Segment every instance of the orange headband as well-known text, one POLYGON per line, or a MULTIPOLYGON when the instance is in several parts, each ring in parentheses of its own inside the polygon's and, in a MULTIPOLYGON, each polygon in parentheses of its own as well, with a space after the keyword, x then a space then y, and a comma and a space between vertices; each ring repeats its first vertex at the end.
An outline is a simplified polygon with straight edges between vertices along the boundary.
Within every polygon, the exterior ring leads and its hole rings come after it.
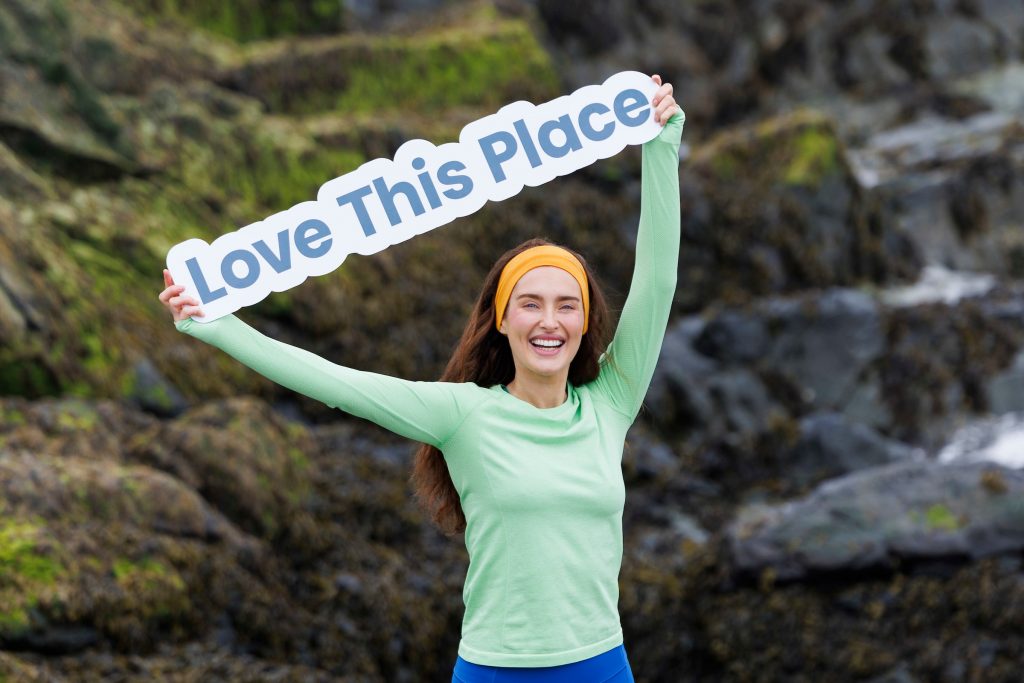
POLYGON ((589 319, 589 292, 585 270, 579 260, 571 253, 563 248, 552 245, 542 245, 527 249, 513 257, 502 270, 495 298, 496 326, 499 330, 508 301, 517 282, 529 271, 540 266, 554 266, 567 272, 575 278, 580 287, 583 301, 584 321, 583 333, 587 332, 589 319))

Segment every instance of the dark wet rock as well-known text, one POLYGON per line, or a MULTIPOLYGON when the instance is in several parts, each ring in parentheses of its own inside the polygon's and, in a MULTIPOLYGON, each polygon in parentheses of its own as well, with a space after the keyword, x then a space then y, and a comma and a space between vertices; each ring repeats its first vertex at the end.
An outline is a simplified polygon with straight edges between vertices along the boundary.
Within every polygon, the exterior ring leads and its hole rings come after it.
POLYGON ((997 415, 1010 412, 1024 412, 1024 350, 1015 357, 1012 365, 1007 369, 991 378, 987 383, 985 388, 987 405, 990 411, 997 415))
POLYGON ((940 16, 932 19, 923 27, 926 38, 924 42, 924 55, 928 76, 936 81, 940 81, 971 73, 977 73, 1000 61, 998 28, 976 20, 961 16, 940 16))
POLYGON ((924 454, 902 443, 885 438, 869 427, 850 421, 838 413, 814 413, 800 420, 798 442, 781 458, 787 465, 785 469, 788 478, 800 487, 844 474, 888 463, 906 461, 924 454))
POLYGON ((696 350, 705 355, 726 363, 749 363, 760 359, 768 349, 769 337, 766 322, 762 319, 743 314, 738 311, 726 310, 717 315, 707 322, 700 334, 694 341, 693 345, 696 350))
POLYGON ((831 289, 812 299, 773 301, 766 306, 767 324, 773 331, 772 340, 762 361, 788 378, 809 393, 806 398, 817 406, 828 407, 842 405, 865 369, 880 356, 885 347, 884 331, 881 312, 876 302, 866 294, 851 290, 831 289))
MULTIPOLYGON (((930 449, 948 439, 952 416, 966 416, 989 410, 989 396, 1002 405, 1014 393, 1011 365, 1024 340, 1017 296, 1011 291, 994 290, 986 295, 949 304, 894 306, 862 291, 833 288, 821 292, 765 299, 754 305, 711 310, 702 318, 685 318, 669 328, 646 402, 651 423, 665 433, 681 437, 698 432, 705 439, 738 445, 783 427, 786 420, 797 419, 814 411, 833 411, 891 437, 930 449)), ((793 446, 784 438, 776 446, 793 446)))
POLYGON ((684 318, 673 324, 667 330, 656 370, 644 404, 652 420, 667 427, 672 426, 682 429, 689 427, 701 427, 709 423, 713 416, 714 407, 704 386, 718 369, 718 364, 712 359, 695 350, 694 343, 706 324, 698 316, 684 318))
POLYGON ((1024 208, 1024 131, 1016 114, 987 111, 960 121, 929 116, 875 135, 850 153, 859 178, 885 206, 885 212, 909 235, 926 261, 961 270, 984 271, 1018 277, 1024 272, 1024 245, 1021 241, 1017 218, 1024 208))
POLYGON ((866 683, 917 683, 917 679, 910 674, 908 667, 904 664, 902 664, 879 676, 873 678, 866 683))
POLYGON ((176 416, 185 410, 188 406, 187 402, 174 385, 161 375, 149 359, 143 359, 136 363, 130 389, 126 392, 127 398, 131 399, 141 408, 161 416, 176 416))
POLYGON ((601 80, 599 76, 625 63, 642 71, 688 75, 678 80, 676 91, 688 104, 688 121, 700 130, 710 123, 731 123, 757 112, 780 111, 799 101, 890 97, 927 102, 929 91, 942 91, 955 76, 983 72, 1017 60, 1024 54, 1019 7, 1011 0, 987 0, 970 4, 942 3, 918 4, 877 0, 849 3, 708 2, 677 5, 659 0, 646 0, 638 5, 616 0, 606 0, 596 14, 578 3, 540 0, 537 8, 553 39, 550 48, 562 57, 570 84, 576 86, 601 80), (673 50, 657 53, 643 48, 669 35, 673 50))
POLYGON ((622 468, 627 481, 643 482, 654 481, 665 481, 674 477, 680 471, 680 463, 679 459, 668 445, 646 434, 641 433, 637 430, 631 430, 627 438, 623 454, 622 468))
POLYGON ((1024 330, 1016 297, 995 293, 991 297, 964 301, 952 306, 936 304, 890 310, 886 323, 886 349, 877 366, 883 395, 892 415, 892 421, 885 429, 890 436, 931 449, 945 442, 954 426, 951 417, 987 411, 985 387, 987 379, 1005 371, 1024 344, 1024 330))
POLYGON ((908 462, 869 469, 826 482, 806 498, 776 506, 752 507, 742 510, 727 534, 738 572, 770 571, 779 579, 799 579, 815 573, 890 569, 897 564, 948 558, 978 558, 1005 552, 1019 552, 1024 546, 1024 473, 994 464, 940 465, 926 462, 908 462))

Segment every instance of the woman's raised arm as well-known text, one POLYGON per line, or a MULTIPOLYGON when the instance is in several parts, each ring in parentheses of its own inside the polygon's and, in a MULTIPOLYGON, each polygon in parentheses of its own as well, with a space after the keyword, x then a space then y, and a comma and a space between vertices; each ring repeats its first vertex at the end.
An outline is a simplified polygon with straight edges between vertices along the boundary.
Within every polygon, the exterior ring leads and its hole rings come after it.
POLYGON ((679 157, 678 153, 685 116, 673 97, 671 84, 661 84, 660 76, 651 76, 661 86, 652 101, 656 120, 664 125, 658 136, 642 146, 642 168, 641 211, 636 243, 635 266, 629 290, 614 337, 607 350, 594 388, 601 393, 622 413, 633 419, 638 413, 652 377, 660 352, 676 286, 680 237, 679 157))
POLYGON ((480 403, 481 391, 476 385, 439 382, 415 382, 338 365, 307 351, 267 337, 231 314, 207 323, 196 322, 190 316, 202 314, 197 300, 181 294, 182 286, 174 285, 166 269, 163 274, 167 287, 158 297, 171 312, 178 330, 221 349, 242 363, 282 386, 320 401, 329 406, 369 420, 404 437, 441 448, 469 412, 480 403))

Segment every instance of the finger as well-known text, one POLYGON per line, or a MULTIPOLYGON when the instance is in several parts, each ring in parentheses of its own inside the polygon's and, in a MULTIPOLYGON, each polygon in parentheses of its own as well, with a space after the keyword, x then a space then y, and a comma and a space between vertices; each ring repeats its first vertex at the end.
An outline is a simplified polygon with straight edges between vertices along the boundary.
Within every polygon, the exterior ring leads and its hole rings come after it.
POLYGON ((661 86, 660 86, 653 99, 653 104, 656 106, 666 97, 671 95, 673 91, 671 84, 666 84, 661 86))
POLYGON ((181 310, 181 315, 185 317, 189 317, 194 315, 202 317, 203 314, 199 306, 192 305, 188 306, 184 306, 181 310))
POLYGON ((164 269, 163 272, 165 286, 169 286, 174 284, 173 280, 170 274, 168 269, 164 269))
POLYGON ((184 287, 183 285, 178 285, 174 286, 171 286, 165 289, 159 296, 160 301, 165 304, 169 303, 170 298, 176 294, 180 294, 184 287))
POLYGON ((180 295, 172 298, 170 302, 172 306, 181 306, 187 304, 199 305, 199 301, 193 297, 184 295, 180 295))
POLYGON ((655 74, 650 77, 656 82, 654 83, 658 84, 659 86, 663 83, 662 82, 660 75, 656 74, 655 74))
POLYGON ((670 118, 677 104, 672 96, 667 96, 656 109, 656 115, 660 121, 665 122, 670 118))

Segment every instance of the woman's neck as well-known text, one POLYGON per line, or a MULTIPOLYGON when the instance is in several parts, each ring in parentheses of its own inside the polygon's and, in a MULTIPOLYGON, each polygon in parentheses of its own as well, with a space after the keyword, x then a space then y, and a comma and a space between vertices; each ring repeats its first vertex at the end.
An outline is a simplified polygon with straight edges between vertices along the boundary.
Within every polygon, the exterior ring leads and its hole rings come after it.
POLYGON ((567 399, 566 383, 568 373, 564 375, 551 377, 526 377, 519 374, 506 386, 510 394, 539 408, 552 408, 562 405, 567 399))

